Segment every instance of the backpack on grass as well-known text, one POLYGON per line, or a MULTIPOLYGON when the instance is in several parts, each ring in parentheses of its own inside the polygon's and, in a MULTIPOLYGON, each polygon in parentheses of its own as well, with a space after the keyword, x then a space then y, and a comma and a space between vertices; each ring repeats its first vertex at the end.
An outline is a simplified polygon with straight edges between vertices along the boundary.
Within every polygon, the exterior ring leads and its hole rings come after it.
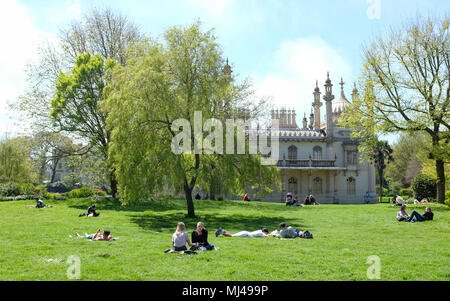
POLYGON ((304 230, 306 231, 302 231, 299 233, 299 237, 302 238, 308 239, 312 239, 313 237, 312 233, 308 232, 310 231, 304 230))

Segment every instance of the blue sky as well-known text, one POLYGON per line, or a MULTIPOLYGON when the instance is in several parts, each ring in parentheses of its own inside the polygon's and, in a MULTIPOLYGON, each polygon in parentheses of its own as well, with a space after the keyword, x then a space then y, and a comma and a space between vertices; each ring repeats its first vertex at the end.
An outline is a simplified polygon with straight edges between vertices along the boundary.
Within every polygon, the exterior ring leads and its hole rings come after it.
POLYGON ((358 79, 361 66, 361 45, 382 32, 388 26, 398 26, 407 19, 420 14, 440 14, 450 12, 450 1, 434 0, 325 0, 321 1, 301 0, 223 0, 111 1, 56 0, 48 1, 24 0, 20 1, 2 0, 0 4, 0 32, 9 41, 0 47, 0 116, 0 136, 6 132, 23 132, 23 120, 15 114, 6 111, 6 103, 15 101, 26 86, 24 68, 26 63, 37 58, 36 47, 40 40, 55 39, 58 29, 91 8, 107 6, 121 11, 140 27, 143 32, 153 37, 159 37, 169 26, 189 24, 200 18, 205 29, 214 28, 224 53, 229 59, 235 73, 241 78, 250 77, 258 94, 272 97, 275 105, 296 109, 299 120, 305 112, 309 112, 316 79, 322 89, 328 69, 335 87, 334 94, 338 97, 340 76, 344 78, 346 95, 349 100, 353 82, 358 79))

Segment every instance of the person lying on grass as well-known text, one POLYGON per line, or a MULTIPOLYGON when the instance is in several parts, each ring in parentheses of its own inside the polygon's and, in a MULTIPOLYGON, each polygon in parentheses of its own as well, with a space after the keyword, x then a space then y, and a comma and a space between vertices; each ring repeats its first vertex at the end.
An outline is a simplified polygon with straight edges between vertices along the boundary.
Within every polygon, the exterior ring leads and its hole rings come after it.
POLYGON ((89 234, 91 235, 85 234, 85 236, 78 235, 80 234, 76 232, 75 234, 77 237, 84 237, 90 240, 95 241, 105 240, 107 241, 111 241, 115 240, 111 237, 110 232, 110 231, 105 229, 102 233, 100 229, 99 228, 95 234, 89 234))
POLYGON ((300 232, 296 229, 291 227, 292 226, 286 227, 286 223, 282 222, 281 224, 280 222, 280 237, 283 238, 294 238, 298 237, 298 232, 300 232))
POLYGON ((393 207, 394 206, 401 206, 405 204, 405 202, 402 197, 398 196, 395 199, 393 207))
POLYGON ((221 235, 228 237, 263 237, 272 236, 269 232, 267 228, 265 228, 251 232, 245 231, 241 231, 237 233, 233 234, 221 228, 220 228, 215 232, 217 238, 220 234, 221 235))
POLYGON ((194 249, 194 250, 198 249, 202 247, 206 249, 207 250, 212 250, 214 249, 214 245, 208 243, 208 232, 202 222, 198 222, 196 230, 193 231, 191 235, 192 239, 193 246, 189 249, 194 249))
POLYGON ((407 221, 409 217, 408 213, 406 211, 406 205, 402 205, 397 213, 397 220, 400 221, 407 221))
POLYGON ((424 214, 422 215, 421 215, 416 211, 414 210, 412 211, 410 216, 407 221, 412 222, 420 222, 429 220, 433 220, 433 216, 434 216, 433 212, 432 212, 430 207, 426 207, 426 210, 424 214))
POLYGON ((78 216, 80 217, 84 216, 89 217, 93 216, 96 217, 100 215, 101 214, 96 212, 96 208, 95 204, 92 204, 87 210, 87 215, 86 213, 82 213, 78 216))
POLYGON ((48 208, 52 208, 52 205, 48 205, 43 202, 40 198, 37 198, 35 199, 37 204, 35 205, 30 205, 26 207, 29 208, 43 208, 47 207, 48 208))

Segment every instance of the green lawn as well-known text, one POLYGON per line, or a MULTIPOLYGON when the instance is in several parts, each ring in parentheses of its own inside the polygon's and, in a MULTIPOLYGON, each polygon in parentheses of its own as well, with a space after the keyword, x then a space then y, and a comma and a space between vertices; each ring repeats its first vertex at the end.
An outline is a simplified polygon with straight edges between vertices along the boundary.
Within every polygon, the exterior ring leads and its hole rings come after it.
MULTIPOLYGON (((123 207, 110 201, 97 202, 97 208, 101 215, 96 218, 79 218, 78 214, 86 210, 90 200, 50 201, 55 207, 42 209, 26 208, 32 201, 0 202, 0 280, 67 280, 66 272, 69 266, 66 261, 69 256, 76 255, 81 259, 81 280, 282 280, 367 280, 366 272, 370 265, 366 263, 368 256, 377 255, 381 261, 381 280, 450 280, 450 215, 447 206, 432 204, 436 219, 430 222, 414 223, 398 223, 395 218, 398 207, 392 207, 388 204, 364 205, 325 205, 305 207, 287 207, 282 204, 230 201, 195 201, 197 219, 186 219, 186 204, 183 200, 155 201, 141 206, 123 207), (197 255, 163 254, 164 249, 171 247, 171 237, 178 221, 184 221, 190 234, 197 221, 203 221, 210 233, 210 242, 219 247, 218 251, 201 252, 197 255), (277 228, 281 220, 299 229, 306 229, 313 233, 314 239, 281 240, 276 238, 238 238, 214 237, 214 231, 220 226, 232 232, 243 230, 252 231, 266 226, 271 231, 277 228), (113 236, 119 238, 116 242, 92 241, 68 237, 76 233, 94 233, 97 228, 110 229, 113 236)), ((408 213, 414 208, 423 214, 424 205, 408 205, 408 213)))

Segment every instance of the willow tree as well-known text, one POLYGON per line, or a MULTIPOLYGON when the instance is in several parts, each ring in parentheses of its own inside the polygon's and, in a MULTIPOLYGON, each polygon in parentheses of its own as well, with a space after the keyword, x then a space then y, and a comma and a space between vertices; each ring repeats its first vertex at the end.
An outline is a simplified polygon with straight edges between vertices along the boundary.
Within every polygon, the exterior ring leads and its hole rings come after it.
MULTIPOLYGON (((277 178, 277 170, 261 164, 261 158, 257 155, 244 154, 240 155, 226 154, 218 152, 189 152, 178 153, 173 151, 173 140, 181 131, 194 126, 196 117, 203 125, 205 121, 212 118, 223 121, 231 116, 235 116, 240 108, 247 107, 252 114, 258 114, 264 105, 264 101, 257 101, 252 105, 251 90, 247 82, 237 84, 226 67, 220 48, 212 31, 202 32, 198 22, 190 26, 171 28, 164 33, 164 42, 147 41, 134 48, 125 66, 116 66, 108 92, 109 97, 106 103, 108 114, 107 124, 112 127, 112 141, 110 152, 116 171, 121 199, 125 203, 136 202, 150 198, 165 188, 175 191, 180 188, 184 191, 187 203, 188 217, 195 216, 192 192, 197 185, 208 188, 212 176, 219 177, 222 192, 242 193, 246 188, 256 188, 260 191, 268 191, 277 178), (189 123, 184 128, 175 122, 181 119, 189 123)), ((183 142, 192 145, 192 150, 199 147, 200 136, 189 135, 188 141, 183 142)), ((202 131, 203 138, 209 133, 202 131)))
POLYGON ((385 36, 376 39, 363 49, 364 61, 363 82, 371 84, 372 88, 367 90, 373 97, 365 95, 354 103, 348 114, 344 116, 348 125, 355 129, 369 129, 376 134, 406 132, 412 134, 420 132, 424 133, 430 137, 432 146, 428 156, 434 160, 437 177, 437 202, 444 202, 445 182, 444 166, 450 162, 449 150, 450 132, 450 91, 449 78, 450 60, 449 19, 445 17, 439 20, 420 18, 398 29, 391 29, 385 36))
POLYGON ((30 154, 30 149, 32 145, 32 138, 23 136, 4 140, 6 141, 0 141, 0 182, 33 183, 37 181, 38 177, 32 162, 30 154))

